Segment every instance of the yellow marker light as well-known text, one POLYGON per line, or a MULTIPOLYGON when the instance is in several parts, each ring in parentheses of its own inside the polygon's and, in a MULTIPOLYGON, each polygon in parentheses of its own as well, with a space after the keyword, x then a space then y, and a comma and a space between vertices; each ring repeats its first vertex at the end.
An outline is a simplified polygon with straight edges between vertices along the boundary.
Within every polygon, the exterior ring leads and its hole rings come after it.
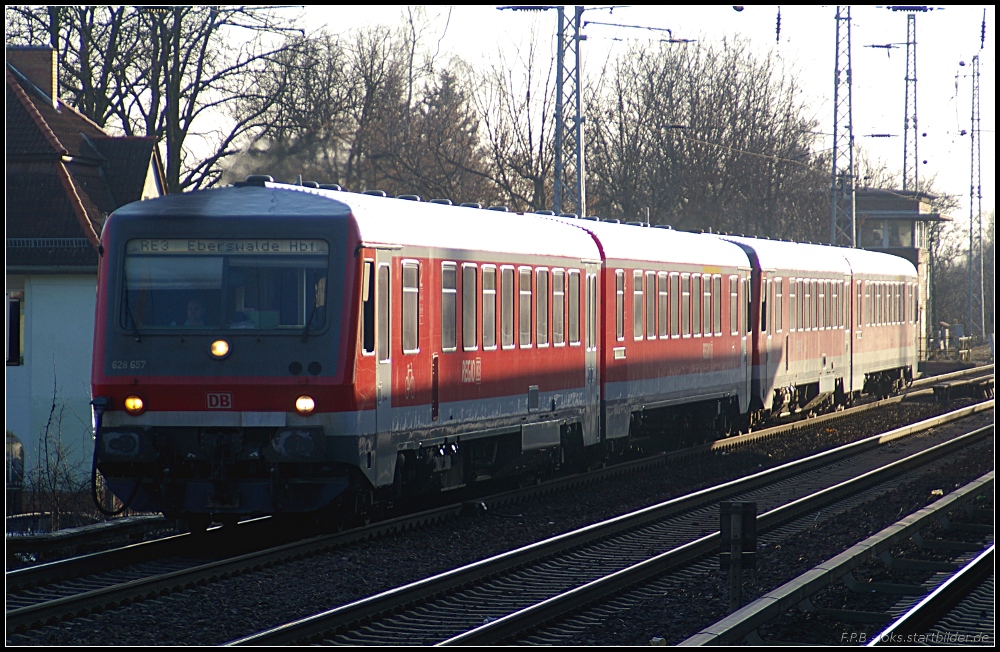
POLYGON ((230 347, 229 342, 223 339, 219 339, 212 342, 210 346, 210 354, 217 359, 224 359, 230 352, 230 347))
POLYGON ((297 412, 302 415, 307 415, 313 412, 315 408, 315 403, 314 399, 308 396, 299 396, 295 402, 295 407, 297 412))
POLYGON ((142 413, 144 409, 144 402, 139 396, 128 396, 124 402, 125 408, 128 413, 132 415, 138 415, 142 413))

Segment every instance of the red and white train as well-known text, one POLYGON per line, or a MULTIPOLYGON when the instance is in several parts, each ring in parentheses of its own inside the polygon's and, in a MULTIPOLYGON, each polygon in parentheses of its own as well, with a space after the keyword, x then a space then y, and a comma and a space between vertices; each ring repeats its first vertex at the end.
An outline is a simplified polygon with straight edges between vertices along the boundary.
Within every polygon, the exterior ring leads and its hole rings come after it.
POLYGON ((92 378, 97 433, 95 463, 113 492, 132 507, 201 522, 251 515, 328 511, 338 514, 363 513, 373 504, 498 478, 590 465, 646 440, 664 447, 695 433, 736 431, 774 414, 846 403, 861 393, 889 394, 911 378, 916 366, 916 273, 905 259, 860 250, 713 235, 535 214, 517 214, 280 184, 254 177, 244 184, 133 203, 115 212, 104 226, 92 378))

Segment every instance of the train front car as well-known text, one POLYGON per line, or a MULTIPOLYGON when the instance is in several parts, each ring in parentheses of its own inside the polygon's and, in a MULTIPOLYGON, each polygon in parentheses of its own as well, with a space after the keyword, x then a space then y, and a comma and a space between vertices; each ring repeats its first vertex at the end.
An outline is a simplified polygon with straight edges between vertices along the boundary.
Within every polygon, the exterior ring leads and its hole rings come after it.
POLYGON ((358 243, 349 207, 328 197, 249 184, 135 202, 116 211, 104 226, 92 378, 97 433, 95 463, 113 493, 133 509, 160 512, 196 523, 233 520, 238 516, 315 510, 334 501, 352 482, 351 465, 335 461, 325 442, 323 428, 310 414, 349 407, 352 396, 345 374, 349 313, 339 307, 355 305, 344 297, 354 285, 354 251, 358 243))

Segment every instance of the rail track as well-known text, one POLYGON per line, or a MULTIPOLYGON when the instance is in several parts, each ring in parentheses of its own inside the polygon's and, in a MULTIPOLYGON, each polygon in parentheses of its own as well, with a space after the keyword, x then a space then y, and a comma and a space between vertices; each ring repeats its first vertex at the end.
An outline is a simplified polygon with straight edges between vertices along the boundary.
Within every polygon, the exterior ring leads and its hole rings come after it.
POLYGON ((956 419, 953 414, 832 450, 761 473, 555 537, 238 640, 233 644, 485 644, 528 640, 518 637, 585 605, 598 602, 677 567, 688 565, 718 549, 718 500, 758 500, 762 506, 758 529, 774 528, 837 501, 856 500, 872 487, 977 442, 990 439, 991 426, 955 437, 944 432, 948 427, 917 437, 907 436, 956 419))
MULTIPOLYGON (((262 523, 250 523, 239 526, 234 535, 224 529, 206 534, 218 537, 217 543, 206 544, 206 538, 199 539, 192 554, 191 543, 196 537, 183 535, 65 561, 46 564, 7 573, 8 593, 8 635, 68 618, 161 595, 336 548, 351 543, 455 517, 470 505, 455 504, 427 512, 394 519, 349 532, 314 537, 304 541, 291 542, 263 551, 227 546, 225 540, 242 542, 257 541, 257 549, 267 547, 267 535, 262 523), (223 550, 227 553, 205 554, 204 550, 223 550)), ((492 508, 513 503, 533 495, 569 490, 576 486, 585 486, 606 477, 633 473, 640 469, 670 463, 681 457, 726 448, 738 448, 759 440, 820 423, 822 419, 835 419, 850 415, 847 411, 796 424, 792 424, 636 462, 617 465, 592 474, 567 478, 482 499, 476 502, 492 508)), ((877 409, 882 403, 862 409, 877 409)))

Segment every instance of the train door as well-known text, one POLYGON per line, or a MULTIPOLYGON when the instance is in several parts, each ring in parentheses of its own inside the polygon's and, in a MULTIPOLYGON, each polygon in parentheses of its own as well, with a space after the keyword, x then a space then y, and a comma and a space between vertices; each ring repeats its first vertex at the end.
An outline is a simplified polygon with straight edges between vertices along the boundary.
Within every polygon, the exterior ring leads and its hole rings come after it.
MULTIPOLYGON (((841 324, 839 324, 843 329, 843 349, 841 353, 843 361, 851 368, 850 364, 852 353, 851 326, 851 312, 849 308, 851 304, 851 277, 848 275, 844 275, 844 283, 841 291, 845 296, 838 297, 841 307, 840 314, 841 324)), ((850 371, 845 374, 844 385, 844 390, 848 392, 850 383, 850 371)))
POLYGON ((392 407, 391 308, 392 299, 391 282, 391 252, 386 250, 377 250, 376 255, 376 335, 376 395, 377 399, 376 416, 376 431, 380 434, 390 432, 392 427, 392 407))
POLYGON ((752 375, 752 366, 748 358, 749 353, 748 348, 749 344, 748 337, 751 333, 752 323, 751 317, 752 311, 752 298, 749 276, 751 270, 740 270, 740 279, 741 307, 742 317, 740 327, 740 344, 742 372, 744 375, 742 396, 746 399, 741 403, 741 407, 744 412, 749 411, 749 405, 751 401, 752 375))
POLYGON ((761 292, 760 337, 762 341, 760 367, 761 398, 766 408, 770 408, 773 394, 773 383, 776 370, 777 356, 773 355, 771 351, 774 330, 773 321, 773 280, 767 272, 761 274, 761 292), (772 369, 772 362, 776 363, 772 369))
POLYGON ((585 409, 583 423, 583 438, 585 446, 598 443, 600 439, 600 384, 598 358, 599 326, 598 312, 599 305, 598 277, 599 263, 586 263, 585 270, 585 367, 586 371, 585 384, 585 409))

